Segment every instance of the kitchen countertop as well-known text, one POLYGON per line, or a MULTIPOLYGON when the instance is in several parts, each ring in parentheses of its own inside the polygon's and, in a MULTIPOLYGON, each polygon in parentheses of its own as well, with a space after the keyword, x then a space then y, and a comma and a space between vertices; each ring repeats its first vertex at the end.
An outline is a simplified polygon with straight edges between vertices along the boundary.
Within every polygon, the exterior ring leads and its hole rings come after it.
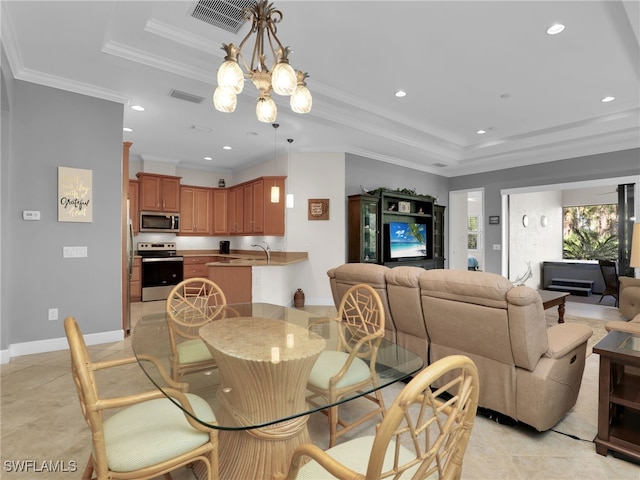
POLYGON ((267 263, 264 251, 244 250, 233 250, 228 254, 221 254, 214 250, 183 250, 176 253, 184 257, 195 256, 211 256, 213 260, 205 265, 210 266, 284 266, 308 260, 308 252, 287 252, 271 251, 271 261, 267 263))

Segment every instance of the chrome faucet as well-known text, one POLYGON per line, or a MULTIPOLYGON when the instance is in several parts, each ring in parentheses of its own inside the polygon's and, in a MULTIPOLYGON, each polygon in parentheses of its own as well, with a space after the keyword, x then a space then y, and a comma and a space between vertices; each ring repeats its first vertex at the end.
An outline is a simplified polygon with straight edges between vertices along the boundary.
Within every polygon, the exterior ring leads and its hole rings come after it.
POLYGON ((252 244, 251 247, 257 247, 261 248, 265 252, 267 260, 267 263, 270 263, 271 254, 270 253, 270 248, 269 244, 265 241, 260 242, 263 243, 267 246, 266 247, 261 244, 252 244))

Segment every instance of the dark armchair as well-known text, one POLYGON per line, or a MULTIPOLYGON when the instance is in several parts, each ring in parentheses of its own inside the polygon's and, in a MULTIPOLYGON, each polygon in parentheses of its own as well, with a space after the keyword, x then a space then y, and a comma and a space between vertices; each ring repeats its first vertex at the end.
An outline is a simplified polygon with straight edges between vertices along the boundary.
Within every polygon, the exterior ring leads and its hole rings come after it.
POLYGON ((619 295, 619 282, 616 262, 608 260, 599 260, 599 265, 605 284, 605 289, 601 296, 599 304, 605 296, 613 296, 615 300, 615 306, 618 307, 619 295))

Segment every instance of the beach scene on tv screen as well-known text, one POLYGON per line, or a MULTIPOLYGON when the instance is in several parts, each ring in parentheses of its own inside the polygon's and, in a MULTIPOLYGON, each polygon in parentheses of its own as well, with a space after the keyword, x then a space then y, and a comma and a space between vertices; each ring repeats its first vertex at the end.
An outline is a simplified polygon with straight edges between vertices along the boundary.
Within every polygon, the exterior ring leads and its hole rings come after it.
POLYGON ((416 257, 421 257, 426 256, 426 225, 422 224, 395 222, 391 222, 389 225, 390 254, 391 258, 416 257))

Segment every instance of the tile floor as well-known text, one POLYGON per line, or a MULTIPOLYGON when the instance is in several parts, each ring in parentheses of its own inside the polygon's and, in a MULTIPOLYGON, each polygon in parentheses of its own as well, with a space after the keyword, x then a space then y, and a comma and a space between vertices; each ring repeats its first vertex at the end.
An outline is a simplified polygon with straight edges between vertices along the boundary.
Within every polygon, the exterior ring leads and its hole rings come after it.
MULTIPOLYGON (((0 477, 4 479, 30 479, 64 480, 79 478, 90 451, 90 434, 79 410, 78 401, 71 377, 68 350, 13 358, 10 363, 1 366, 1 466, 0 477), (77 472, 15 472, 20 460, 34 460, 42 471, 42 461, 58 461, 58 468, 72 469, 77 464, 77 472)), ((606 480, 619 479, 640 480, 640 466, 615 458, 610 454, 606 457, 596 454, 592 440, 596 434, 597 404, 598 355, 591 355, 587 361, 581 390, 576 406, 552 431, 540 433, 521 425, 507 426, 480 416, 476 420, 464 462, 463 480, 532 480, 589 479, 606 480), (575 435, 577 440, 557 432, 575 435)), ((141 387, 148 388, 148 381, 135 363, 119 374, 102 376, 98 386, 104 394, 123 393, 123 385, 132 391, 141 387)), ((567 306, 567 315, 586 316, 606 321, 620 319, 616 308, 569 302, 567 306)), ((130 355, 130 339, 89 348, 94 359, 115 358, 130 355)), ((326 449, 327 439, 326 418, 320 414, 311 415, 309 425, 313 442, 326 449)), ((162 301, 133 305, 133 317, 162 308, 162 301)), ((174 480, 185 480, 194 478, 188 469, 173 474, 174 480)), ((391 402, 403 384, 385 390, 387 401, 391 402)), ((354 436, 373 432, 373 424, 352 432, 354 436)), ((358 409, 359 405, 354 401, 344 408, 358 409)))

